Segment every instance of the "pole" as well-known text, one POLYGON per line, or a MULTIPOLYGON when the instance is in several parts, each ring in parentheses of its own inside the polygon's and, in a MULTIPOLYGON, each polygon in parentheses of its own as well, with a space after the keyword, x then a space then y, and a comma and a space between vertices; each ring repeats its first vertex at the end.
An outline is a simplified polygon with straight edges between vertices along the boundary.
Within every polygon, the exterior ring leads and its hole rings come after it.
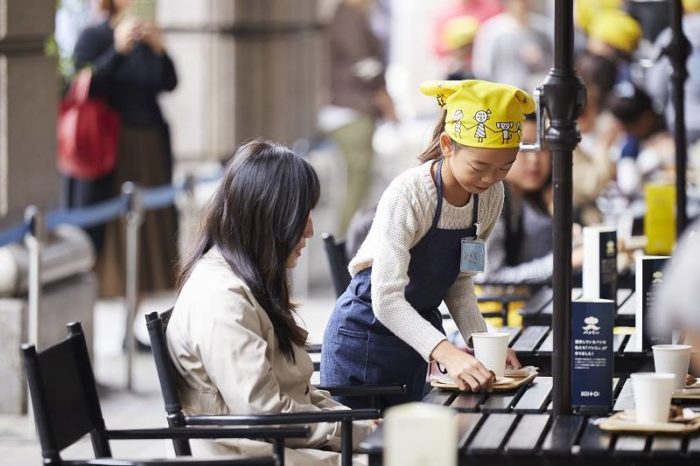
POLYGON ((687 224, 687 206, 686 183, 687 157, 687 143, 685 121, 684 87, 688 74, 686 67, 686 62, 690 52, 690 45, 683 32, 682 25, 683 12, 681 0, 670 0, 672 39, 663 52, 669 59, 672 66, 671 80, 672 84, 672 99, 675 117, 674 127, 676 186, 676 232, 678 238, 682 234, 687 224))
MULTIPOLYGON (((28 326, 27 331, 28 341, 39 348, 39 318, 41 311, 42 292, 41 275, 41 264, 42 246, 45 239, 45 226, 44 217, 39 209, 33 205, 26 208, 24 217, 26 222, 29 226, 29 230, 24 239, 29 255, 28 290, 28 326)), ((33 421, 30 421, 28 431, 31 436, 35 436, 36 432, 36 427, 33 421)), ((28 418, 33 420, 33 407, 29 399, 27 405, 28 418)))
POLYGON ((29 206, 25 211, 25 222, 27 222, 30 228, 28 233, 25 237, 25 244, 28 250, 29 258, 28 289, 28 341, 39 347, 39 318, 41 307, 41 259, 42 247, 45 237, 45 229, 44 217, 38 208, 34 206, 29 206))
POLYGON ((553 270, 554 306, 552 324, 554 335, 552 358, 553 392, 553 414, 558 415, 571 414, 571 315, 571 261, 572 207, 572 152, 581 138, 576 126, 576 120, 585 102, 585 88, 573 70, 573 2, 569 0, 555 0, 555 34, 554 65, 544 82, 543 100, 550 119, 550 125, 545 132, 545 141, 550 147, 553 157, 553 195, 554 199, 553 242, 554 266, 553 270))
POLYGON ((140 192, 133 182, 125 182, 122 187, 122 194, 128 198, 128 209, 126 215, 126 268, 125 285, 126 325, 125 341, 127 356, 127 390, 133 390, 133 362, 135 350, 135 339, 133 329, 138 303, 138 296, 139 270, 138 266, 139 252, 139 232, 143 217, 140 192))

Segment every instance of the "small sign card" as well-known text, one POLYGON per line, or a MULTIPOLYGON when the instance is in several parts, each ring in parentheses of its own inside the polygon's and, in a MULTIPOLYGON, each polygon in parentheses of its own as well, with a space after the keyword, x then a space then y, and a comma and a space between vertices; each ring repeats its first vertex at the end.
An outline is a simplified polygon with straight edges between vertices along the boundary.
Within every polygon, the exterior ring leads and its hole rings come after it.
POLYGON ((608 299, 616 302, 617 298, 617 233, 615 228, 602 226, 592 226, 583 228, 583 244, 584 252, 583 275, 583 297, 593 299, 608 299))
POLYGON ((605 413, 609 412, 613 403, 612 383, 613 377, 613 333, 615 306, 615 302, 611 300, 584 299, 572 301, 571 380, 571 400, 573 406, 578 407, 581 411, 605 413))
POLYGON ((652 345, 661 344, 668 344, 672 343, 672 336, 671 332, 662 334, 654 330, 649 321, 650 315, 657 286, 663 282, 663 268, 670 256, 638 256, 636 260, 635 269, 635 290, 636 308, 635 323, 636 347, 638 351, 644 351, 651 350, 652 345))

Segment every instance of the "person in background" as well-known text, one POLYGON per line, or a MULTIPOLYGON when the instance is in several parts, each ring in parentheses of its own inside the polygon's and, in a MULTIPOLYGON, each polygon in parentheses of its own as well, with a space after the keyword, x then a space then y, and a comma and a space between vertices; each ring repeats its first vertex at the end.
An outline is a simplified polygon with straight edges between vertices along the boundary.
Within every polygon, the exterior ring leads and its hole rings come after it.
POLYGON ((629 82, 617 83, 608 99, 607 106, 613 116, 626 134, 626 140, 621 149, 621 153, 617 163, 617 186, 624 195, 631 197, 641 195, 642 182, 647 180, 672 181, 671 172, 674 166, 675 147, 672 135, 667 129, 663 116, 654 110, 651 98, 645 91, 629 82))
MULTIPOLYGON (((503 201, 503 180, 515 160, 521 137, 519 129, 525 114, 534 111, 534 102, 528 94, 511 86, 476 80, 461 81, 428 81, 420 86, 424 94, 436 98, 439 106, 446 109, 435 128, 431 145, 418 157, 422 164, 399 175, 382 194, 368 235, 349 266, 352 279, 346 291, 339 297, 324 334, 321 361, 321 383, 329 385, 365 384, 407 384, 407 395, 383 396, 380 401, 382 408, 423 398, 428 362, 437 360, 462 390, 492 390, 494 376, 480 362, 448 341, 445 335, 438 306, 444 300, 465 341, 474 332, 486 330, 486 324, 479 310, 473 284, 473 274, 483 270, 483 241, 487 240, 500 214, 503 201)), ((352 407, 369 407, 369 399, 343 397, 338 400, 352 407)), ((509 351, 507 361, 511 367, 521 367, 514 352, 509 351)))
POLYGON ((631 81, 631 66, 632 56, 636 49, 642 36, 642 30, 637 20, 624 11, 617 9, 608 9, 594 16, 589 27, 586 49, 591 54, 608 58, 618 65, 617 82, 631 81))
MULTIPOLYGON (((503 210, 487 244, 487 254, 486 271, 475 278, 476 283, 489 284, 543 284, 550 281, 553 272, 552 217, 553 208, 552 191, 552 156, 550 150, 543 147, 540 151, 519 152, 511 169, 504 180, 505 196, 503 210)), ((536 123, 534 114, 529 114, 523 125, 523 142, 529 144, 534 143, 536 139, 536 123)), ((575 246, 572 252, 572 265, 576 268, 580 268, 582 261, 582 252, 580 246, 575 246)))
POLYGON ((578 119, 578 126, 581 133, 581 141, 573 151, 573 195, 574 221, 584 226, 600 224, 604 221, 602 215, 595 202, 613 181, 615 176, 615 164, 613 160, 612 147, 621 135, 622 130, 605 108, 607 98, 615 83, 616 77, 616 65, 610 59, 585 52, 577 58, 575 67, 587 90, 586 103, 578 119))
POLYGON ((531 92, 541 85, 553 62, 552 21, 545 16, 532 11, 531 0, 501 0, 505 11, 482 24, 475 38, 472 68, 477 78, 512 85, 531 92))
POLYGON ((691 373, 696 375, 700 374, 700 317, 698 310, 698 302, 700 302, 700 253, 700 219, 689 225, 679 241, 673 255, 663 271, 663 282, 659 285, 652 304, 652 317, 653 327, 662 333, 671 330, 682 330, 685 343, 692 345, 694 350, 691 356, 691 373))
POLYGON ((442 59, 450 55, 452 49, 446 41, 447 37, 445 33, 446 24, 453 19, 468 16, 476 20, 479 25, 494 16, 502 12, 503 10, 500 0, 451 0, 446 7, 440 10, 435 18, 433 26, 433 49, 437 57, 442 59))
POLYGON ((574 56, 577 57, 586 50, 587 40, 590 27, 594 17, 607 10, 622 8, 621 7, 623 0, 574 0, 574 56))
MULTIPOLYGON (((285 147, 268 141, 258 140, 241 146, 226 167, 218 189, 208 204, 197 245, 192 255, 181 263, 179 277, 180 289, 166 333, 167 342, 184 411, 187 415, 273 414, 347 409, 330 397, 328 392, 317 389, 310 382, 314 366, 304 347, 308 333, 295 322, 296 305, 291 300, 287 272, 296 267, 306 243, 314 234, 311 212, 320 197, 319 179, 308 163, 285 147)), ((339 465, 341 423, 317 423, 308 425, 310 437, 287 442, 286 465, 339 465)), ((270 455, 272 444, 254 440, 201 441, 193 446, 207 453, 255 456, 270 455)), ((353 441, 356 446, 372 431, 373 422, 354 422, 353 441)))
MULTIPOLYGON (((157 99, 161 92, 173 90, 177 84, 177 76, 174 65, 166 50, 158 25, 130 16, 133 0, 101 0, 101 7, 108 13, 108 19, 98 25, 86 28, 80 35, 75 46, 74 61, 76 69, 88 67, 92 69, 90 95, 106 98, 107 102, 121 117, 121 129, 116 166, 114 172, 96 180, 65 179, 63 188, 66 207, 79 207, 91 204, 119 195, 123 182, 132 181, 143 187, 157 186, 171 183, 172 159, 168 126, 161 112, 157 99)), ((177 220, 174 207, 146 213, 140 232, 140 287, 142 291, 168 290, 174 287, 173 268, 177 260, 177 220)), ((100 229, 93 237, 100 252, 97 266, 101 296, 124 296, 125 253, 124 234, 121 223, 115 221, 107 225, 103 236, 100 229)))
POLYGON ((462 16, 449 20, 444 27, 444 38, 443 42, 445 46, 449 51, 447 80, 460 80, 473 79, 472 64, 473 42, 479 27, 478 21, 470 16, 462 16))
POLYGON ((344 0, 339 4, 329 28, 331 106, 326 109, 326 119, 334 120, 329 135, 339 148, 344 158, 346 166, 346 190, 337 229, 337 238, 343 239, 352 216, 362 206, 370 185, 374 155, 372 140, 378 116, 390 121, 397 121, 394 105, 385 87, 385 69, 381 44, 370 28, 369 15, 373 0, 344 0))
MULTIPOLYGON (((687 60, 686 66, 688 73, 688 78, 685 82, 684 89, 685 117, 688 144, 692 144, 700 140, 700 0, 683 0, 683 5, 685 12, 682 22, 683 31, 691 46, 691 52, 687 60)), ((663 55, 646 74, 645 87, 660 108, 664 110, 668 128, 673 128, 675 116, 671 96, 671 75, 672 69, 668 57, 663 55)), ((670 28, 666 28, 657 38, 654 47, 658 55, 670 43, 672 34, 670 28)))

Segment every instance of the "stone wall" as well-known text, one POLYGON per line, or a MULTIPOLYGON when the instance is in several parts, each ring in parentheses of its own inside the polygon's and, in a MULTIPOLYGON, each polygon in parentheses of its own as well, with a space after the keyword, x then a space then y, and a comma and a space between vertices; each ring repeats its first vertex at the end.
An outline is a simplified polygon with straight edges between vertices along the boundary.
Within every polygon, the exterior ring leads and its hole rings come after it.
POLYGON ((31 203, 44 209, 55 204, 58 196, 58 180, 55 167, 55 133, 58 91, 58 79, 55 59, 44 55, 44 46, 54 27, 55 2, 42 0, 0 0, 0 230, 22 219, 25 207, 31 203))
POLYGON ((166 33, 168 49, 176 64, 180 81, 176 91, 163 97, 163 103, 172 128, 174 151, 178 159, 226 158, 240 142, 262 135, 290 145, 300 138, 308 138, 314 134, 321 89, 320 80, 323 72, 318 64, 322 55, 323 31, 319 24, 317 0, 200 0, 196 2, 185 0, 158 1, 157 18, 166 33))

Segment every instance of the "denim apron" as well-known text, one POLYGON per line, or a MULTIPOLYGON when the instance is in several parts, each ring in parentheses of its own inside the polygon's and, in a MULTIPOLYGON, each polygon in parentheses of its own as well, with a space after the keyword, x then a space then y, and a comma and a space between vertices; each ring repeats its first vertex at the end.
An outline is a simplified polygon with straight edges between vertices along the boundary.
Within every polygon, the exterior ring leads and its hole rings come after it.
MULTIPOLYGON (((381 396, 377 408, 384 409, 394 405, 411 401, 419 401, 423 398, 427 372, 427 363, 417 352, 378 321, 372 309, 371 294, 371 267, 356 274, 345 292, 339 297, 326 329, 322 346, 321 369, 321 384, 326 386, 368 384, 366 385, 404 384, 408 387, 406 395, 381 396)), ((408 269, 409 282, 405 290, 405 298, 418 313, 435 328, 444 333, 441 313, 437 309, 460 272, 461 240, 466 237, 475 238, 478 215, 478 196, 473 194, 474 202, 471 228, 451 230, 438 228, 443 202, 443 187, 441 173, 442 161, 439 161, 436 173, 437 206, 430 230, 410 251, 411 258, 408 269)), ((334 397, 340 402, 352 408, 365 408, 371 405, 368 397, 334 397)))

